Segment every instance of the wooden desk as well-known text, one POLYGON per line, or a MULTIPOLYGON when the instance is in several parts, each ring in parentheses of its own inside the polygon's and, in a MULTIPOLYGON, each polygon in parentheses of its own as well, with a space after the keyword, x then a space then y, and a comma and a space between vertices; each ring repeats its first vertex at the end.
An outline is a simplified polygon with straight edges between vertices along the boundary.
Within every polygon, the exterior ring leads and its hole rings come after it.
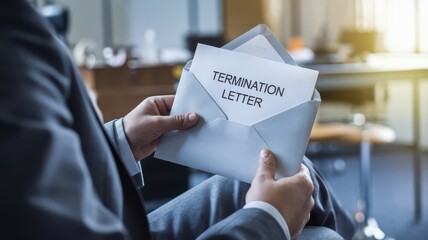
POLYGON ((377 83, 397 79, 411 79, 413 86, 413 138, 414 160, 414 176, 415 198, 415 221, 418 222, 421 220, 422 208, 422 194, 421 145, 420 134, 421 130, 420 113, 420 80, 428 78, 428 56, 417 56, 418 60, 415 64, 409 63, 406 59, 402 59, 402 65, 380 64, 375 65, 367 63, 333 64, 311 65, 304 66, 319 71, 319 76, 316 87, 319 91, 337 89, 346 89, 364 86, 373 86, 377 83))
POLYGON ((342 143, 356 144, 360 144, 364 140, 368 141, 373 144, 383 144, 392 142, 395 138, 395 134, 393 130, 388 127, 383 126, 379 125, 372 125, 368 124, 365 128, 341 123, 325 123, 323 124, 315 124, 312 130, 310 137, 310 142, 320 142, 339 141, 342 143))

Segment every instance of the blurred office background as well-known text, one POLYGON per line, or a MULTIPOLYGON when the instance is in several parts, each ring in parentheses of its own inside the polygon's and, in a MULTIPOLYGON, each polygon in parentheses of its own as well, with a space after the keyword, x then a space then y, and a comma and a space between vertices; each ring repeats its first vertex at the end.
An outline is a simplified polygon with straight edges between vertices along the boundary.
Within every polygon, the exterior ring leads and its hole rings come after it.
MULTIPOLYGON (((57 27, 73 53, 88 86, 95 94, 105 121, 121 117, 149 95, 173 94, 183 66, 192 56, 192 52, 198 42, 221 46, 260 23, 266 23, 300 65, 321 71, 317 86, 323 100, 307 153, 327 179, 349 213, 365 225, 367 217, 373 217, 386 235, 403 239, 428 220, 428 153, 428 1, 422 0, 183 0, 168 1, 164 0, 68 0, 46 1, 38 0, 37 4, 57 27), (362 221, 359 211, 365 213, 362 221), (362 201, 367 207, 361 206, 362 201)), ((152 209, 205 178, 207 174, 155 160, 143 163, 146 182, 146 197, 152 209)), ((422 235, 412 235, 412 239, 425 239, 422 235)))

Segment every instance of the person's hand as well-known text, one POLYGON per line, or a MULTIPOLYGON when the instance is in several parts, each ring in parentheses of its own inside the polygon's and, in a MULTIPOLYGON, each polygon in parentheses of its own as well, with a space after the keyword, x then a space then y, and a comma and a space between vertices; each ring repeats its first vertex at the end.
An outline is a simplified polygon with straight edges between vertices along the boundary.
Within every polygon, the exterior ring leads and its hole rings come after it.
POLYGON ((263 201, 268 203, 277 208, 284 218, 288 226, 291 235, 294 240, 299 235, 303 228, 310 218, 310 212, 314 205, 314 201, 312 195, 314 187, 307 167, 302 164, 300 170, 296 175, 287 178, 283 178, 276 180, 274 179, 276 166, 276 160, 272 153, 269 150, 263 149, 260 155, 259 167, 256 175, 253 180, 250 188, 246 196, 246 203, 254 201, 263 201))
POLYGON ((187 113, 182 115, 172 116, 168 116, 174 100, 173 94, 168 96, 159 96, 147 98, 128 114, 123 119, 124 129, 127 140, 130 147, 136 160, 140 160, 146 157, 155 151, 158 144, 159 137, 165 133, 172 130, 178 130, 187 129, 195 125, 198 121, 198 115, 195 113, 187 113))

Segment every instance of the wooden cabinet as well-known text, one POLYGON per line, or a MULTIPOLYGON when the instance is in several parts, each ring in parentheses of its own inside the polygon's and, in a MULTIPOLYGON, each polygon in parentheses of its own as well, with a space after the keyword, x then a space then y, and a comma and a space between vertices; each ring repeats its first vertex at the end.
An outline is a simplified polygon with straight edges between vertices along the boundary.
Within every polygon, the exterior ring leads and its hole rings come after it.
POLYGON ((225 37, 227 42, 232 40, 246 32, 261 23, 266 23, 266 19, 264 15, 264 2, 261 0, 222 0, 223 10, 223 25, 225 37))
POLYGON ((160 65, 143 66, 135 68, 121 67, 122 68, 98 67, 89 69, 84 67, 80 68, 81 73, 88 87, 95 91, 98 97, 98 104, 103 114, 104 120, 107 121, 124 116, 142 101, 149 96, 160 95, 174 94, 176 84, 180 75, 179 72, 183 66, 179 64, 166 64, 160 65))

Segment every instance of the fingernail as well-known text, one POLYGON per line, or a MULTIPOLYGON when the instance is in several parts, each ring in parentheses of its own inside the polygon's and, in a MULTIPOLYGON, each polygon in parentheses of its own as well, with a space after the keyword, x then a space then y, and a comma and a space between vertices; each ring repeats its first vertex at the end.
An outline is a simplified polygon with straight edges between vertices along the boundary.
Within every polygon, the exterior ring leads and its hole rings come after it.
POLYGON ((194 121, 195 120, 197 116, 196 117, 196 113, 190 113, 189 115, 188 113, 188 118, 190 121, 194 121))
POLYGON ((260 157, 261 159, 265 159, 269 158, 270 154, 270 151, 267 149, 263 149, 261 152, 260 157))

